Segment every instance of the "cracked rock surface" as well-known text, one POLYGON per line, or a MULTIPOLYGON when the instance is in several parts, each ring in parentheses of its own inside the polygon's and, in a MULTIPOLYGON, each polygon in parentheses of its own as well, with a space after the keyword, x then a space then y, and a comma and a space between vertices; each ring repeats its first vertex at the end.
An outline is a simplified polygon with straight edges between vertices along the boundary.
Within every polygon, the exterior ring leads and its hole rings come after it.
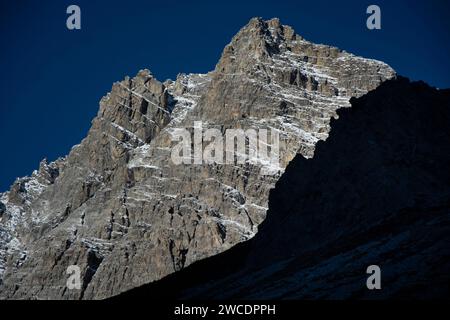
POLYGON ((269 210, 255 237, 220 254, 198 262, 161 280, 124 293, 118 299, 134 299, 167 298, 207 300, 212 299, 410 299, 448 299, 450 292, 450 160, 450 89, 440 90, 430 87, 422 82, 409 82, 407 78, 400 77, 385 82, 376 89, 360 98, 351 100, 352 108, 338 110, 340 120, 332 120, 329 138, 317 145, 314 156, 311 160, 298 155, 291 161, 269 196, 269 210), (371 264, 381 268, 381 290, 368 290, 366 283, 369 276, 366 271, 371 264))
POLYGON ((86 137, 65 157, 50 163, 44 160, 31 176, 18 179, 7 192, 0 194, 0 297, 23 299, 99 299, 109 297, 153 281, 180 270, 196 261, 215 255, 253 237, 266 215, 269 193, 289 162, 298 154, 308 158, 313 156, 316 143, 328 137, 330 119, 337 116, 337 109, 350 107, 349 99, 354 96, 359 97, 395 76, 395 72, 385 63, 355 56, 337 48, 311 43, 295 33, 292 27, 281 25, 278 19, 264 20, 254 17, 228 44, 214 70, 206 74, 181 74, 173 81, 160 82, 147 70, 142 70, 134 77, 113 84, 111 91, 101 99, 99 110, 86 137), (204 127, 220 129, 221 133, 230 128, 278 130, 280 138, 280 166, 265 168, 265 164, 254 161, 233 165, 210 164, 194 165, 175 165, 171 160, 174 132, 179 128, 193 129, 194 121, 202 121, 204 127), (82 290, 68 290, 66 269, 69 265, 78 265, 82 273, 82 290), (261 175, 262 168, 268 170, 269 174, 261 175))

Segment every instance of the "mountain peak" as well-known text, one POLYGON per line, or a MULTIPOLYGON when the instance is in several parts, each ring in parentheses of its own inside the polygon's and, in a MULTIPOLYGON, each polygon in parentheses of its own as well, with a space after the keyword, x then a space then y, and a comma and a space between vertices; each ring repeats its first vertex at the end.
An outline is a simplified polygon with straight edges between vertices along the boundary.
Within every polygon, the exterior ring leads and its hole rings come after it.
POLYGON ((269 20, 264 20, 258 16, 250 20, 232 39, 230 43, 225 47, 218 67, 223 68, 234 60, 244 61, 247 63, 258 61, 272 55, 272 53, 280 53, 282 49, 281 46, 287 42, 295 40, 297 36, 292 28, 288 26, 283 26, 277 17, 269 20))
POLYGON ((160 82, 147 70, 142 70, 135 76, 113 84, 111 91, 100 102, 100 108, 85 139, 72 149, 69 155, 56 163, 42 164, 42 177, 26 177, 13 186, 11 191, 0 195, 0 298, 103 298, 158 279, 183 268, 198 260, 214 255, 254 236, 266 215, 269 193, 289 162, 298 154, 307 157, 313 157, 316 143, 328 137, 330 119, 337 117, 337 109, 350 107, 349 99, 353 96, 359 97, 395 76, 395 72, 384 63, 351 55, 333 47, 311 43, 296 35, 292 28, 282 25, 278 19, 253 18, 242 28, 225 48, 215 70, 207 74, 180 74, 175 81, 160 82), (203 163, 194 165, 173 163, 171 156, 175 143, 174 132, 181 129, 190 132, 196 120, 222 132, 228 129, 276 130, 280 137, 279 164, 268 167, 252 158, 244 164, 203 163), (83 290, 65 290, 63 279, 68 265, 78 265, 83 272, 83 290), (269 174, 261 174, 263 169, 270 169, 269 174))

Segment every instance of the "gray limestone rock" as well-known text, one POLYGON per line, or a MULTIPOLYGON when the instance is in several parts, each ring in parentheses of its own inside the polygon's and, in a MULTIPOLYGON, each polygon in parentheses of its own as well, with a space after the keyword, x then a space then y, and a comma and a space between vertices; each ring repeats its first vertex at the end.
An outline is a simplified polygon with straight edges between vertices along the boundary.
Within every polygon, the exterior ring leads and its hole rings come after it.
POLYGON ((185 267, 198 260, 217 254, 253 237, 266 214, 269 193, 289 162, 298 154, 312 158, 316 142, 327 139, 330 119, 337 117, 336 109, 350 107, 349 100, 352 96, 361 96, 386 80, 395 77, 395 72, 385 63, 355 56, 333 47, 311 43, 295 33, 291 27, 281 25, 278 19, 266 21, 254 17, 228 44, 214 70, 207 74, 180 74, 175 81, 160 82, 147 70, 142 70, 134 77, 113 84, 111 91, 100 100, 100 108, 85 139, 72 148, 68 156, 49 163, 43 161, 38 170, 29 177, 18 179, 7 193, 0 194, 0 200, 5 206, 0 218, 0 297, 24 299, 102 299, 162 278, 185 267), (179 128, 193 129, 194 121, 202 121, 205 126, 223 131, 233 128, 278 130, 280 137, 280 165, 269 169, 270 174, 261 175, 264 164, 250 161, 241 165, 212 164, 192 165, 175 165, 171 160, 174 132, 179 128), (68 265, 78 265, 82 272, 82 290, 69 290, 66 285, 68 265))

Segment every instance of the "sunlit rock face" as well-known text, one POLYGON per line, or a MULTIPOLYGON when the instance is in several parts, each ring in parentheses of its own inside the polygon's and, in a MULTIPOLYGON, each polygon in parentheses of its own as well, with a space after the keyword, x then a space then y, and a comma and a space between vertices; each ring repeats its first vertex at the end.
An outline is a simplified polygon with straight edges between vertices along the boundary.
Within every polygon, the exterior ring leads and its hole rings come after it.
POLYGON ((450 89, 440 90, 431 87, 422 82, 411 82, 401 76, 382 84, 376 89, 357 99, 351 99, 352 107, 338 110, 339 120, 332 120, 329 138, 317 144, 313 158, 307 159, 298 154, 290 163, 270 193, 267 216, 255 237, 222 253, 203 260, 160 280, 128 291, 115 297, 116 301, 157 298, 206 300, 271 299, 399 299, 440 300, 449 296, 450 266, 450 143, 450 89), (379 290, 373 289, 373 272, 369 267, 380 267, 379 290))
POLYGON ((313 156, 316 143, 327 138, 330 128, 329 123, 339 108, 350 107, 349 98, 362 95, 395 76, 395 72, 382 62, 358 57, 330 46, 313 44, 295 33, 291 27, 281 25, 278 19, 266 21, 254 17, 227 45, 215 69, 207 74, 180 74, 175 81, 160 82, 147 70, 142 70, 134 77, 115 83, 110 91, 100 102, 100 109, 86 138, 73 148, 68 156, 48 164, 44 161, 38 170, 29 177, 18 179, 8 192, 1 194, 0 217, 0 298, 47 299, 53 298, 74 299, 104 298, 159 279, 196 261, 217 254, 253 237, 266 214, 269 193, 289 162, 298 154, 308 158, 313 156), (243 164, 218 164, 175 165, 171 159, 173 132, 180 128, 192 129, 195 121, 201 121, 205 127, 218 129, 222 132, 232 128, 277 130, 280 138, 279 164, 265 169, 265 164, 250 160, 243 164), (79 265, 82 275, 82 289, 68 291, 66 270, 69 265, 79 265), (270 174, 260 174, 263 169, 270 174))

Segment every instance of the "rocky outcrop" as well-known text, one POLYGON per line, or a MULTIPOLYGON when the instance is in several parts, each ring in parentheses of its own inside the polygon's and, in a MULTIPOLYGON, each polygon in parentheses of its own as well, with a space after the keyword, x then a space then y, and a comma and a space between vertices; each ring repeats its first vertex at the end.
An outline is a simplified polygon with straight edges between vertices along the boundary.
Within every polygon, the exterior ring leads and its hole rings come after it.
POLYGON ((332 120, 329 139, 317 145, 314 157, 308 160, 297 154, 270 194, 267 218, 254 238, 223 253, 195 264, 180 272, 158 282, 126 293, 119 298, 151 297, 156 291, 159 297, 210 299, 448 299, 450 275, 450 154, 450 90, 437 90, 421 82, 410 83, 405 77, 385 82, 375 90, 358 99, 352 99, 352 108, 338 110, 339 120, 332 120), (378 265, 381 269, 381 290, 368 290, 366 286, 366 270, 369 265, 378 265))
POLYGON ((0 297, 27 299, 78 299, 105 298, 158 279, 184 268, 194 262, 224 251, 256 234, 258 226, 265 218, 269 193, 289 162, 299 153, 306 157, 312 157, 317 141, 327 139, 330 120, 339 108, 349 107, 349 97, 362 95, 396 74, 385 63, 357 57, 333 47, 310 43, 275 19, 266 21, 255 17, 227 45, 215 69, 207 74, 179 75, 175 81, 158 82, 148 70, 141 71, 133 78, 127 78, 114 84, 111 90, 100 102, 100 109, 86 138, 63 159, 46 165, 30 178, 18 179, 9 191, 1 195, 0 200, 4 207, 0 222, 0 297), (280 133, 280 165, 275 167, 251 161, 241 165, 223 165, 216 163, 197 165, 176 165, 170 160, 174 131, 180 128, 192 129, 195 121, 201 121, 210 128, 217 128, 222 132, 230 128, 275 129, 280 133), (77 265, 82 269, 82 290, 68 290, 66 286, 68 265, 77 265), (260 175, 262 169, 268 170, 269 174, 260 175))

